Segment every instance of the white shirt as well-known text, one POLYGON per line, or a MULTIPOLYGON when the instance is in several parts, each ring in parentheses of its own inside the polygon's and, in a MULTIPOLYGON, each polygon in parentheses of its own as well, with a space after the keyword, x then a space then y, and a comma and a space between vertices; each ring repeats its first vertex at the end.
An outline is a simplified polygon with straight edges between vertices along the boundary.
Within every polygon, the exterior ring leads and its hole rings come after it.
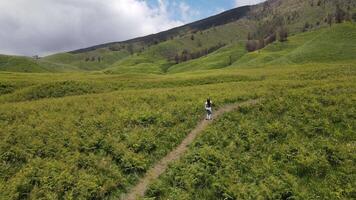
MULTIPOLYGON (((213 108, 209 107, 208 106, 208 102, 205 102, 205 109, 210 110, 213 108)), ((211 106, 213 102, 211 100, 210 102, 211 106)))

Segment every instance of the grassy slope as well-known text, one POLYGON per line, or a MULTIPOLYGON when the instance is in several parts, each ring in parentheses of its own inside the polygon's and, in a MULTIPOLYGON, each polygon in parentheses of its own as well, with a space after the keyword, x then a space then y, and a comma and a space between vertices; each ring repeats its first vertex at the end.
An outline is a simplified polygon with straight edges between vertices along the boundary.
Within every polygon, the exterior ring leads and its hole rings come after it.
POLYGON ((130 54, 126 50, 116 51, 112 51, 105 49, 98 49, 98 50, 86 53, 79 54, 63 53, 56 54, 45 57, 38 60, 33 60, 32 58, 17 56, 10 56, 0 55, 0 71, 25 72, 31 72, 35 73, 40 72, 69 72, 92 71, 98 71, 104 69, 121 59, 122 59, 130 54), (90 60, 94 57, 95 61, 90 60), (98 61, 98 57, 100 57, 100 62, 98 61), (87 59, 91 59, 87 61, 87 59))
MULTIPOLYGON (((336 1, 327 1, 319 6, 317 6, 317 2, 287 0, 289 1, 273 1, 270 6, 266 8, 262 5, 255 6, 248 18, 241 19, 236 22, 208 29, 201 34, 194 34, 195 41, 190 40, 192 33, 186 31, 179 36, 175 37, 171 40, 166 41, 150 47, 145 46, 144 51, 125 58, 116 62, 105 71, 112 73, 163 73, 167 71, 172 72, 179 72, 192 70, 211 69, 220 68, 228 66, 230 62, 230 54, 234 62, 243 52, 242 45, 240 48, 233 45, 238 40, 245 40, 247 33, 256 31, 256 24, 263 25, 270 24, 275 22, 275 17, 279 16, 283 17, 289 32, 293 34, 301 32, 305 24, 308 23, 311 25, 311 29, 318 29, 326 26, 324 19, 328 13, 334 13, 336 1), (229 53, 227 49, 219 55, 215 53, 209 58, 199 59, 176 65, 167 58, 173 58, 176 53, 179 53, 186 49, 192 52, 213 46, 220 42, 223 42, 240 51, 239 53, 229 53)), ((353 10, 356 6, 351 2, 339 1, 340 5, 345 9, 349 4, 353 10)), ((135 49, 142 49, 141 44, 136 44, 135 49)))
POLYGON ((68 66, 72 66, 77 68, 77 69, 93 71, 96 70, 100 70, 106 68, 115 62, 125 57, 129 54, 128 52, 124 50, 118 51, 112 51, 105 49, 99 49, 97 50, 85 53, 78 54, 64 53, 57 54, 46 57, 41 60, 46 61, 42 65, 46 65, 47 63, 51 63, 59 65, 60 64, 64 64, 68 66), (96 59, 99 57, 102 59, 100 62, 96 59), (90 60, 94 57, 95 61, 90 60), (91 59, 87 62, 86 59, 91 59))
POLYGON ((72 65, 66 64, 61 63, 63 62, 57 63, 53 62, 46 59, 42 59, 34 60, 33 58, 21 56, 16 56, 0 55, 0 71, 17 72, 43 73, 48 72, 75 72, 82 71, 82 70, 72 65))
MULTIPOLYGON (((245 64, 249 66, 261 64, 257 62, 266 63, 288 53, 296 47, 300 47, 303 43, 312 42, 303 48, 310 48, 303 56, 303 49, 299 48, 299 52, 294 52, 295 55, 290 55, 290 57, 271 64, 290 64, 301 61, 308 62, 308 57, 317 57, 309 54, 319 54, 319 60, 322 56, 326 55, 338 57, 341 51, 333 48, 333 43, 327 44, 327 40, 332 41, 338 41, 337 37, 344 38, 343 43, 339 48, 347 48, 350 56, 354 50, 353 41, 355 40, 354 31, 355 26, 351 25, 340 28, 338 26, 329 33, 321 34, 320 28, 326 32, 330 31, 327 27, 323 20, 327 14, 334 12, 336 2, 329 1, 324 4, 317 6, 316 2, 312 3, 307 1, 276 1, 276 5, 272 3, 270 8, 264 11, 262 6, 256 6, 252 13, 264 13, 259 17, 259 24, 272 23, 274 19, 266 13, 274 13, 281 16, 293 16, 293 13, 298 13, 296 18, 289 20, 285 19, 290 33, 299 35, 293 42, 281 44, 279 45, 289 45, 289 47, 276 45, 274 50, 268 51, 266 55, 259 55, 249 54, 239 59, 245 53, 244 48, 244 44, 236 43, 239 40, 244 41, 247 32, 255 30, 254 20, 248 19, 239 20, 236 24, 240 27, 229 28, 229 24, 216 28, 225 31, 230 29, 233 32, 244 30, 243 34, 238 34, 237 37, 227 38, 228 46, 222 50, 214 53, 202 58, 174 65, 168 68, 169 73, 220 68, 229 66, 230 62, 230 56, 232 56, 232 61, 237 63, 240 66, 245 64), (305 35, 300 35, 305 23, 309 23, 311 26, 308 30, 313 32, 305 35), (319 45, 324 46, 323 50, 327 51, 332 50, 329 52, 322 52, 317 49, 319 45), (309 41, 318 34, 321 35, 315 41, 309 41), (278 49, 282 49, 286 52, 278 52, 278 49), (347 42, 348 38, 352 42, 347 42), (310 47, 314 44, 314 48, 310 47), (257 56, 257 60, 253 59, 257 56), (344 34, 351 34, 349 35, 342 35, 344 34), (272 51, 275 51, 274 55, 272 51)), ((350 4, 351 10, 356 8, 356 4, 351 2, 340 1, 339 3, 345 8, 350 4)), ((221 39, 227 36, 217 34, 212 37, 218 37, 221 39)), ((200 41, 208 41, 206 37, 200 41)), ((193 48, 187 44, 187 49, 193 48)))
MULTIPOLYGON (((300 34, 290 37, 288 41, 283 43, 276 42, 257 52, 247 53, 245 52, 241 43, 238 43, 227 46, 207 56, 194 60, 179 64, 169 69, 170 73, 208 69, 221 68, 228 65, 230 56, 234 62, 231 67, 246 68, 268 66, 289 66, 307 63, 321 63, 344 62, 345 64, 354 62, 354 55, 356 51, 356 25, 351 23, 346 23, 335 25, 330 28, 325 28, 300 34)), ((120 90, 126 88, 142 87, 140 84, 130 80, 128 75, 122 75, 121 77, 126 76, 128 80, 123 81, 111 80, 104 80, 82 81, 77 77, 72 79, 67 75, 58 75, 54 83, 42 83, 38 81, 31 82, 29 78, 26 84, 30 87, 22 88, 4 96, 0 97, 0 102, 38 99, 46 97, 54 97, 83 94, 84 93, 99 93, 103 91, 109 91, 120 90), (83 88, 79 91, 67 92, 63 91, 72 86, 83 88), (64 77, 67 77, 68 82, 59 81, 64 77), (67 86, 62 88, 61 83, 67 86), (47 93, 52 90, 49 96, 47 93)), ((174 80, 168 78, 164 81, 157 82, 151 81, 154 75, 140 76, 146 84, 146 88, 160 85, 160 87, 169 87, 177 83, 184 84, 184 78, 178 78, 174 80)), ((192 75, 202 73, 204 75, 199 78, 194 79, 196 84, 212 83, 217 82, 208 78, 215 74, 219 75, 218 71, 204 72, 198 71, 192 75)), ((18 87, 13 84, 11 78, 2 84, 3 93, 9 93, 18 87)), ((241 80, 245 77, 231 76, 229 80, 241 80)), ((143 72, 139 68, 135 71, 131 68, 131 72, 143 72)), ((155 67, 148 64, 151 68, 148 69, 155 69, 155 67)), ((158 74, 160 69, 156 69, 158 74)), ((177 77, 182 77, 179 73, 177 77)), ((135 78, 135 75, 130 76, 135 78)), ((152 72, 148 70, 147 73, 152 72)), ((224 79, 227 80, 226 75, 224 79)))
POLYGON ((213 69, 217 69, 226 67, 237 61, 240 57, 244 55, 246 52, 243 42, 235 42, 231 44, 212 53, 207 56, 202 57, 198 59, 196 59, 178 64, 171 67, 168 71, 170 73, 174 73, 188 71, 202 70, 213 69))
POLYGON ((351 62, 355 60, 356 46, 356 23, 345 23, 335 25, 308 32, 299 34, 289 37, 287 42, 275 42, 260 50, 255 52, 247 53, 245 50, 244 43, 234 43, 204 57, 175 65, 168 69, 172 73, 180 72, 211 69, 228 67, 230 63, 230 55, 233 63, 232 63, 231 67, 258 67, 272 65, 287 65, 307 63, 318 62, 329 62, 338 61, 351 62))
POLYGON ((246 24, 246 21, 240 20, 240 21, 212 28, 201 32, 183 35, 150 47, 143 52, 126 58, 112 65, 113 66, 106 71, 117 73, 143 72, 146 73, 163 73, 173 65, 173 61, 167 60, 167 57, 174 58, 177 52, 181 52, 185 49, 191 52, 201 51, 203 49, 212 47, 220 43, 227 44, 231 43, 238 39, 246 37, 248 26, 252 26, 246 24), (190 39, 193 34, 194 36, 194 40, 190 39), (243 29, 240 27, 246 27, 243 29))
MULTIPOLYGON (((226 67, 230 63, 229 56, 232 55, 234 61, 239 57, 242 52, 236 54, 225 52, 218 56, 214 53, 211 58, 201 60, 191 61, 174 66, 172 60, 175 54, 180 53, 185 49, 192 52, 211 47, 219 43, 234 44, 236 40, 245 40, 247 32, 262 32, 257 29, 257 25, 264 27, 270 24, 275 24, 278 17, 282 17, 284 22, 291 33, 301 33, 305 23, 309 23, 313 27, 309 29, 316 29, 326 26, 324 19, 327 14, 334 13, 336 1, 321 1, 327 3, 318 6, 316 1, 312 3, 305 0, 298 1, 290 0, 278 1, 271 1, 270 6, 256 5, 248 16, 235 22, 211 28, 204 31, 194 34, 195 40, 191 40, 192 30, 185 29, 180 32, 172 39, 150 46, 146 44, 138 42, 131 44, 135 55, 131 55, 128 51, 128 44, 124 43, 116 45, 117 51, 112 51, 107 47, 102 48, 82 53, 61 53, 45 57, 36 63, 45 71, 57 72, 76 71, 93 71, 104 70, 108 73, 153 73, 158 74, 168 72, 177 72, 202 69, 210 69, 226 67), (103 58, 100 62, 96 59, 103 58), (95 61, 90 60, 94 57, 95 61), (220 59, 220 61, 215 60, 220 59)), ((356 6, 354 2, 339 0, 340 5, 345 9, 350 5, 350 13, 355 12, 356 6)), ((7 66, 6 70, 31 72, 33 67, 26 69, 16 64, 13 66, 7 66)), ((40 71, 37 67, 34 72, 40 71)))
POLYGON ((171 73, 199 70, 221 68, 229 66, 230 62, 230 55, 232 58, 233 66, 245 67, 254 66, 282 64, 290 64, 310 62, 319 62, 323 60, 328 62, 336 59, 343 60, 352 60, 355 49, 355 24, 349 23, 338 25, 333 25, 331 29, 328 27, 300 34, 290 37, 288 42, 282 43, 278 42, 274 43, 259 51, 250 53, 246 53, 243 42, 237 41, 247 33, 235 33, 243 23, 236 23, 210 29, 200 34, 195 34, 195 38, 193 42, 189 36, 168 41, 151 47, 142 53, 124 58, 125 53, 121 53, 103 50, 96 50, 103 53, 101 54, 93 52, 81 55, 82 54, 75 55, 67 53, 54 55, 35 61, 29 58, 21 57, 14 57, 2 56, 2 69, 16 71, 28 70, 34 72, 57 71, 80 71, 88 69, 93 69, 92 64, 97 70, 113 65, 105 72, 146 73, 162 73, 166 69, 171 73), (221 37, 226 39, 221 42, 230 43, 229 45, 207 56, 197 59, 171 66, 172 64, 164 58, 171 52, 181 51, 186 48, 195 51, 215 45, 219 42, 221 37), (83 60, 88 57, 104 55, 102 62, 86 62, 82 63, 77 67, 78 62, 76 56, 83 60), (205 41, 204 45, 198 47, 199 41, 205 41), (123 60, 117 62, 118 58, 123 60), (14 69, 12 66, 18 66, 14 69))
POLYGON ((31 58, 18 56, 14 56, 0 55, 0 71, 8 71, 17 72, 15 71, 22 72, 43 72, 48 71, 41 67, 31 58))
POLYGON ((251 67, 271 65, 280 65, 297 64, 317 62, 331 62, 338 61, 351 62, 355 60, 354 55, 356 51, 356 24, 352 23, 345 23, 343 24, 334 25, 330 28, 325 28, 296 35, 289 38, 288 41, 283 43, 277 42, 270 45, 261 50, 246 54, 234 63, 232 67, 251 67))

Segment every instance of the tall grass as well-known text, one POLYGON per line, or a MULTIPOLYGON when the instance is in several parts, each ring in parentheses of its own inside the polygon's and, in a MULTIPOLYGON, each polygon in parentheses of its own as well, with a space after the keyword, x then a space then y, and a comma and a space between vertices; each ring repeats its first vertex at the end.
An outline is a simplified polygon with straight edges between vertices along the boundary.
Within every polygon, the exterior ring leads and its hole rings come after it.
MULTIPOLYGON (((204 115, 203 104, 206 97, 211 96, 217 108, 225 104, 255 98, 272 99, 266 102, 278 106, 285 98, 289 101, 300 94, 291 92, 303 87, 312 88, 315 94, 319 88, 322 94, 306 98, 320 98, 328 90, 353 93, 355 65, 347 65, 331 64, 329 65, 302 65, 286 68, 284 66, 254 69, 227 69, 208 72, 197 72, 171 75, 167 76, 147 75, 66 74, 22 74, 6 73, 0 75, 2 85, 9 89, 0 96, 2 100, 0 107, 0 190, 1 197, 6 199, 41 198, 48 199, 69 198, 80 199, 98 199, 113 198, 128 190, 152 164, 176 146, 204 115), (281 94, 281 99, 270 94, 281 94)), ((260 118, 268 120, 273 110, 261 112, 262 105, 249 117, 261 120, 255 116, 260 112, 260 118)), ((230 127, 226 126, 224 130, 233 133, 240 130, 240 120, 230 127)), ((337 104, 344 101, 345 97, 331 96, 324 101, 334 100, 337 104)), ((302 104, 289 112, 291 114, 300 108, 299 116, 307 104, 302 104)), ((334 107, 342 112, 350 111, 351 107, 334 107)), ((230 120, 224 117, 219 123, 230 120)), ((162 190, 169 189, 169 183, 162 190)), ((266 128, 261 124, 261 131, 266 128)), ((290 105, 297 104, 293 100, 290 105)), ((283 127, 283 119, 279 124, 283 127)), ((347 104, 352 103, 351 97, 347 104)), ((282 108, 276 106, 277 111, 282 108)), ((150 195, 157 195, 151 191, 150 195)), ((249 177, 254 177, 253 172, 249 177)), ((331 112, 325 112, 325 116, 331 112)))
POLYGON ((311 75, 320 80, 310 82, 308 76, 300 76, 298 82, 287 81, 284 86, 276 87, 269 92, 258 105, 243 107, 237 111, 226 114, 219 119, 202 134, 191 147, 187 155, 172 165, 160 179, 151 185, 145 197, 157 199, 353 199, 355 192, 355 158, 356 127, 354 122, 356 113, 355 104, 355 67, 350 74, 341 75, 334 72, 324 77, 321 72, 311 75), (293 82, 297 85, 286 85, 293 82))

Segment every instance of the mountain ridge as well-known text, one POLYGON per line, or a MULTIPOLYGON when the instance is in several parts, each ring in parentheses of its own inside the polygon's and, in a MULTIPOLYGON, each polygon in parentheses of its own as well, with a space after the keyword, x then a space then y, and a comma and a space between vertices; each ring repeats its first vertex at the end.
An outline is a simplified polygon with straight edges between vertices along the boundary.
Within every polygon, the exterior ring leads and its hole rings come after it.
POLYGON ((179 30, 187 28, 199 31, 207 29, 213 26, 217 26, 225 24, 237 20, 246 15, 246 14, 250 9, 251 6, 242 6, 232 9, 228 10, 218 14, 196 21, 176 27, 160 32, 130 39, 122 41, 105 43, 75 50, 71 51, 68 51, 68 53, 83 53, 83 52, 95 50, 99 48, 107 47, 111 45, 121 43, 138 42, 145 41, 145 42, 154 40, 162 37, 169 40, 169 36, 179 33, 179 30), (160 36, 162 35, 169 35, 167 36, 160 36))
MULTIPOLYGON (((18 71, 29 72, 33 71, 52 72, 97 71, 108 73, 137 73, 164 74, 182 65, 186 66, 185 71, 195 70, 195 67, 189 67, 188 63, 197 63, 201 57, 216 63, 212 65, 203 66, 199 69, 213 69, 226 67, 237 61, 241 54, 246 54, 245 47, 245 41, 252 39, 256 45, 262 40, 266 40, 274 35, 278 35, 278 30, 285 29, 288 34, 292 35, 328 27, 331 15, 331 23, 335 23, 337 9, 342 10, 344 17, 351 21, 351 13, 356 13, 356 3, 348 0, 314 0, 310 1, 304 0, 270 0, 260 4, 232 9, 210 17, 162 32, 119 42, 107 43, 67 52, 58 53, 44 57, 38 60, 26 59, 30 62, 29 66, 39 66, 42 70, 35 69, 18 67, 16 61, 13 67, 2 67, 0 61, 0 69, 7 71, 18 71), (221 50, 226 52, 220 55, 221 50)), ((262 45, 259 49, 267 45, 262 44, 262 45)))

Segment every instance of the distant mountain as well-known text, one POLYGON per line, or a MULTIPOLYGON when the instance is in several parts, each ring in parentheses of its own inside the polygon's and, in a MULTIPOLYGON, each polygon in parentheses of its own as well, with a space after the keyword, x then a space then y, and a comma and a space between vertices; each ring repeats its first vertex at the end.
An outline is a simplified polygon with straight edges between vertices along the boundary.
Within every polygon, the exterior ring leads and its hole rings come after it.
MULTIPOLYGON (((107 73, 150 73, 159 74, 184 70, 209 69, 221 68, 229 66, 247 53, 245 47, 247 39, 257 41, 266 40, 275 34, 278 38, 279 30, 284 29, 290 36, 300 33, 328 27, 330 22, 335 23, 338 17, 342 16, 342 21, 351 21, 356 12, 356 1, 350 0, 270 0, 254 6, 246 6, 233 9, 211 17, 163 32, 120 42, 108 43, 64 53, 54 54, 33 62, 45 71, 57 72, 68 71, 103 71, 107 73), (199 62, 203 59, 210 62, 203 62, 199 62)), ((8 67, 0 69, 14 71, 25 71, 14 64, 12 69, 8 67)))
POLYGON ((141 37, 136 38, 121 42, 115 42, 98 45, 82 49, 72 51, 69 53, 83 53, 96 50, 96 49, 105 48, 115 47, 115 45, 122 44, 133 43, 154 44, 155 42, 168 40, 172 37, 176 37, 180 34, 184 34, 187 32, 193 31, 193 32, 205 30, 215 26, 220 26, 238 20, 247 15, 250 10, 250 6, 244 6, 238 8, 232 9, 214 16, 209 17, 195 22, 178 27, 165 31, 156 34, 152 34, 147 36, 141 37))

